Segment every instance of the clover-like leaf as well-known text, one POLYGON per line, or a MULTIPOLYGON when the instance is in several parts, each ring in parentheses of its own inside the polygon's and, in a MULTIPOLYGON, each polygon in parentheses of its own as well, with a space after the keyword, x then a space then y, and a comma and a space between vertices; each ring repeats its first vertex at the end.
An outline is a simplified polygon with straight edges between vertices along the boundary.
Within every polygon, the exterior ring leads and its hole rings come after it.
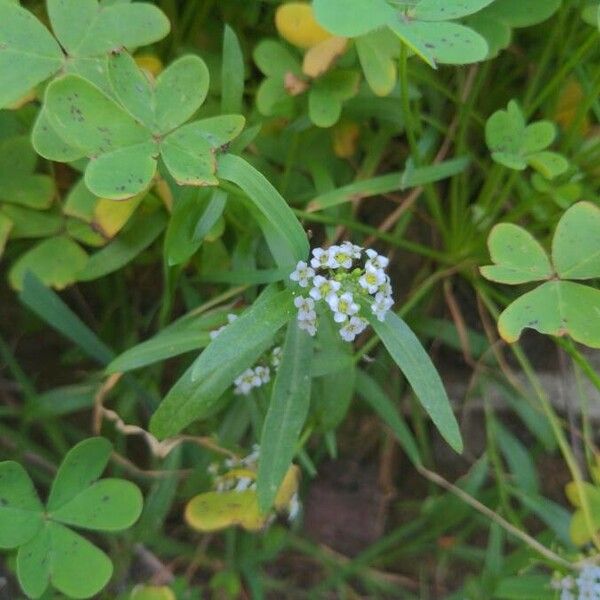
POLYGON ((108 582, 113 572, 112 563, 106 554, 81 536, 60 524, 48 520, 40 532, 30 541, 19 548, 17 559, 17 573, 20 585, 30 598, 40 598, 50 584, 59 591, 71 598, 82 599, 94 597, 108 582))
POLYGON ((34 174, 37 158, 28 138, 24 136, 19 136, 0 140, 0 201, 12 203, 37 209, 45 209, 51 205, 54 194, 54 183, 52 178, 47 176, 34 174))
POLYGON ((106 467, 112 451, 112 445, 103 437, 93 437, 79 443, 68 452, 62 462, 52 485, 47 504, 47 510, 53 511, 59 508, 76 497, 98 479, 106 467))
POLYGON ((0 548, 14 548, 25 543, 35 536, 42 526, 43 520, 43 508, 33 484, 27 473, 20 464, 12 461, 0 462, 0 548))
POLYGON ((332 34, 321 27, 314 17, 313 6, 304 2, 289 2, 278 7, 275 17, 275 23, 279 34, 283 39, 299 48, 308 49, 330 38, 332 34))
POLYGON ((78 74, 109 92, 104 56, 110 51, 125 48, 130 49, 157 41, 169 33, 170 25, 164 13, 150 3, 100 3, 96 0, 47 0, 48 12, 53 29, 60 45, 36 17, 17 3, 0 2, 0 108, 10 105, 24 96, 29 90, 56 73, 62 68, 66 72, 78 74))
POLYGON ((30 271, 35 275, 45 284, 59 289, 63 289, 77 280, 77 275, 85 266, 89 257, 77 243, 68 237, 62 235, 45 239, 21 256, 13 265, 9 273, 9 280, 12 287, 18 290, 22 289, 23 280, 26 273, 30 271))
POLYGON ((466 64, 481 61, 487 56, 488 48, 486 40, 472 29, 457 23, 440 21, 430 22, 417 20, 408 22, 398 18, 389 25, 392 31, 409 47, 426 61, 434 67, 436 63, 447 64, 466 64))
POLYGON ((355 43, 360 62, 367 82, 374 93, 379 96, 387 96, 396 85, 397 75, 396 63, 400 48, 397 37, 388 30, 379 30, 356 38, 355 43))
POLYGON ((305 75, 314 79, 319 77, 331 69, 339 57, 343 55, 348 46, 348 39, 340 37, 330 37, 307 50, 303 60, 302 71, 305 75))
POLYGON ((52 160, 64 158, 63 148, 56 145, 56 139, 63 139, 68 149, 80 149, 80 156, 90 159, 85 171, 85 184, 95 195, 108 200, 124 200, 141 193, 149 187, 156 173, 158 158, 161 154, 165 164, 176 181, 181 184, 202 186, 218 184, 216 154, 221 147, 239 134, 245 122, 242 116, 234 115, 202 120, 178 127, 194 113, 206 97, 208 86, 208 72, 203 61, 195 56, 183 57, 161 73, 154 86, 127 53, 119 52, 109 58, 109 78, 120 104, 95 85, 77 76, 67 75, 51 83, 46 91, 45 118, 47 132, 52 129, 52 136, 34 135, 34 143, 39 153, 52 160))
POLYGON ((488 239, 489 252, 494 265, 481 267, 481 273, 488 279, 502 283, 515 284, 544 280, 552 277, 553 271, 550 261, 545 251, 536 239, 523 228, 513 224, 503 223, 495 226, 492 230, 488 239))
POLYGON ((569 531, 572 542, 579 546, 582 546, 591 541, 593 536, 600 527, 600 489, 597 487, 587 482, 581 482, 579 485, 575 482, 570 482, 565 487, 565 493, 570 503, 577 509, 574 513, 571 519, 569 531), (595 529, 591 530, 584 512, 581 508, 582 504, 582 499, 579 488, 581 486, 589 507, 592 524, 595 529))
POLYGON ((0 108, 6 107, 20 98, 29 90, 58 71, 63 61, 63 54, 58 43, 34 15, 16 3, 0 2, 0 108))
POLYGON ((19 547, 17 558, 17 575, 24 592, 31 598, 40 598, 50 585, 70 598, 92 598, 106 585, 112 574, 113 568, 109 557, 84 538, 64 525, 72 525, 90 530, 117 531, 129 527, 140 516, 142 505, 141 493, 135 485, 127 481, 112 479, 97 480, 105 468, 112 451, 111 443, 102 438, 90 438, 78 444, 67 453, 53 482, 45 511, 38 498, 32 484, 25 471, 15 462, 0 463, 0 547, 19 547))
POLYGON ((357 93, 359 82, 359 75, 356 71, 340 69, 329 73, 315 81, 309 93, 309 115, 314 124, 320 127, 330 127, 337 122, 341 114, 343 101, 349 99, 357 93))
POLYGON ((110 531, 118 531, 128 528, 139 518, 142 507, 142 497, 139 488, 130 482, 117 479, 102 479, 89 486, 64 504, 48 513, 51 518, 64 524, 91 530, 110 531))
POLYGON ((558 275, 564 279, 588 279, 600 277, 600 208, 588 202, 580 202, 573 206, 563 214, 556 228, 552 245, 552 259, 558 275))
POLYGON ((453 2, 447 2, 447 0, 420 0, 411 12, 415 19, 430 21, 442 21, 458 19, 474 13, 491 4, 495 0, 453 0, 453 2))
POLYGON ((587 286, 568 281, 549 281, 518 298, 503 311, 498 322, 498 329, 503 339, 510 343, 517 341, 525 328, 531 328, 545 334, 557 336, 569 335, 576 341, 594 348, 600 348, 600 291, 587 286))
POLYGON ((390 19, 394 19, 395 13, 391 6, 384 0, 314 0, 313 5, 317 21, 328 31, 334 34, 346 37, 356 37, 380 28, 386 25, 390 19))
POLYGON ((155 42, 168 34, 170 27, 167 17, 156 7, 148 3, 121 3, 110 5, 99 4, 97 0, 47 0, 49 16, 54 32, 69 56, 80 57, 98 56, 122 47, 130 49, 155 42))
POLYGON ((490 19, 505 23, 513 28, 527 27, 544 21, 557 11, 560 6, 562 0, 528 0, 526 3, 521 0, 496 0, 481 11, 478 15, 490 19))
POLYGON ((485 132, 487 144, 492 153, 492 158, 497 162, 511 169, 518 170, 524 170, 528 165, 534 168, 546 178, 551 179, 565 172, 569 165, 567 160, 560 154, 545 150, 554 140, 556 133, 556 129, 553 123, 546 121, 540 121, 527 125, 521 110, 515 101, 511 99, 506 110, 500 110, 491 115, 486 124, 485 132))

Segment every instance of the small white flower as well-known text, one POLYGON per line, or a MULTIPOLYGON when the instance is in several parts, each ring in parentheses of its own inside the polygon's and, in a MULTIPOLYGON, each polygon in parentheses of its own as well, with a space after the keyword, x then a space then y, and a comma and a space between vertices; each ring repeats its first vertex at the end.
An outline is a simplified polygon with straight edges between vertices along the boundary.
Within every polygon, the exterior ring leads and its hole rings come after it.
POLYGON ((365 271, 359 280, 359 284, 362 288, 367 290, 371 294, 375 294, 380 286, 386 282, 386 275, 382 269, 378 269, 367 263, 365 267, 365 271))
POLYGON ((257 366, 254 370, 256 376, 260 377, 261 384, 265 384, 269 382, 270 380, 270 370, 268 367, 264 366, 257 366))
POLYGON ((273 348, 270 361, 272 366, 276 371, 279 367, 281 362, 282 349, 280 346, 276 346, 278 347, 273 348))
POLYGON ((359 304, 355 302, 352 293, 346 292, 339 296, 333 295, 328 299, 328 303, 331 309, 334 313, 334 320, 339 323, 345 321, 348 317, 356 314, 360 308, 359 304))
POLYGON ((330 280, 320 275, 316 275, 313 280, 313 287, 308 294, 315 300, 325 299, 326 300, 333 294, 339 290, 341 286, 340 282, 334 280, 330 280))
POLYGON ((298 309, 298 320, 312 320, 317 316, 314 310, 315 304, 313 298, 307 297, 297 296, 294 300, 294 304, 298 309))
POLYGON ((373 313, 378 319, 378 320, 383 322, 385 320, 385 316, 389 309, 393 306, 394 302, 392 298, 386 295, 381 292, 378 292, 375 297, 374 301, 371 305, 371 309, 373 313))
POLYGON ((329 257, 328 266, 333 269, 342 268, 347 269, 351 268, 352 264, 352 258, 351 253, 346 252, 346 250, 341 246, 334 245, 329 248, 329 257))
POLYGON ((368 261, 377 269, 384 269, 388 266, 389 260, 387 257, 380 255, 375 251, 371 249, 368 249, 365 251, 370 260, 368 261))
POLYGON ((322 268, 327 268, 329 262, 330 254, 329 249, 320 248, 316 248, 312 250, 313 257, 310 262, 311 266, 315 269, 322 268))
POLYGON ((287 508, 288 512, 288 519, 291 523, 296 520, 300 512, 301 508, 301 504, 297 492, 292 495, 292 497, 287 508))
POLYGON ((367 327, 368 323, 363 319, 359 317, 353 316, 340 328, 340 334, 343 339, 348 342, 353 342, 357 335, 359 335, 367 327))
POLYGON ((385 274, 385 280, 379 287, 377 291, 377 293, 381 293, 385 295, 391 297, 393 293, 389 276, 385 274))
POLYGON ((341 243, 341 248, 343 252, 349 255, 353 259, 360 259, 362 251, 362 247, 354 244, 348 241, 341 243))
POLYGON ((317 324, 316 319, 307 320, 298 320, 298 325, 299 329, 304 330, 312 337, 316 336, 317 328, 317 324))
POLYGON ((256 374, 255 369, 249 368, 234 380, 235 390, 234 388, 234 393, 240 395, 248 395, 253 388, 262 385, 261 378, 256 374))
POLYGON ((308 287, 310 280, 314 277, 315 273, 314 269, 308 266, 306 262, 302 261, 299 261, 296 266, 296 269, 291 273, 289 277, 292 281, 296 281, 301 287, 308 287))

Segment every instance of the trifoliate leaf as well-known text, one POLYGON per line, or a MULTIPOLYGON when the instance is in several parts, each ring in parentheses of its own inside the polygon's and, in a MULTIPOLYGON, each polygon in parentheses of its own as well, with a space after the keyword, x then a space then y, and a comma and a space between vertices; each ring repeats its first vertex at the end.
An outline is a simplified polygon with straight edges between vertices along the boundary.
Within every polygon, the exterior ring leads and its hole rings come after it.
POLYGON ((330 33, 321 27, 314 17, 313 8, 311 5, 304 2, 291 2, 279 6, 275 15, 275 24, 280 36, 289 43, 302 49, 309 49, 318 44, 331 37, 330 33))
POLYGON ((491 258, 495 265, 482 267, 481 272, 488 279, 502 283, 511 284, 517 284, 548 279, 553 276, 553 269, 547 254, 537 240, 523 228, 512 224, 503 223, 495 226, 492 230, 488 239, 488 245, 491 258))
POLYGON ((0 462, 0 548, 12 549, 25 543, 35 536, 42 526, 43 520, 43 507, 31 480, 21 465, 12 461, 0 462))

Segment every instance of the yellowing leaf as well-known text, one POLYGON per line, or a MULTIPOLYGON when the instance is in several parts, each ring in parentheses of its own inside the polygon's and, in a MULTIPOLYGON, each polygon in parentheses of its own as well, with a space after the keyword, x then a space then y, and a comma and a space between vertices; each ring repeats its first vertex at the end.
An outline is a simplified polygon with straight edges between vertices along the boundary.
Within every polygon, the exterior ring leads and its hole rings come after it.
POLYGON ((579 546, 586 544, 592 539, 593 535, 600 531, 600 488, 599 488, 587 482, 580 483, 586 497, 589 510, 591 523, 589 523, 582 509, 582 500, 579 488, 575 482, 570 482, 565 487, 565 493, 570 503, 577 508, 572 517, 570 525, 570 535, 573 542, 579 546))
MULTIPOLYGON (((558 99, 555 115, 555 119, 561 128, 565 130, 569 129, 577 116, 578 109, 585 96, 584 90, 577 80, 571 78, 561 89, 558 99)), ((586 116, 580 124, 580 133, 585 136, 589 132, 590 126, 589 118, 586 116)))
POLYGON ((165 586, 138 585, 131 591, 130 600, 176 600, 176 597, 174 593, 169 587, 165 586))
POLYGON ((275 498, 274 506, 277 511, 282 511, 286 509, 295 493, 297 492, 299 486, 300 474, 299 468, 295 465, 291 465, 287 472, 275 498))
POLYGON ((142 200, 144 196, 138 195, 127 200, 119 201, 100 199, 96 205, 92 222, 93 226, 103 235, 108 238, 114 237, 124 226, 130 218, 142 200))
POLYGON ((280 6, 276 11, 275 20, 276 27, 281 37, 295 46, 304 49, 310 48, 331 37, 331 34, 321 27, 317 22, 314 16, 312 6, 306 3, 298 2, 291 2, 280 6))
POLYGON ((329 70, 335 62, 345 51, 347 47, 347 39, 342 37, 331 37, 310 48, 305 54, 302 67, 303 73, 313 78, 317 78, 329 70))
POLYGON ((139 67, 154 78, 158 76, 163 70, 163 64, 159 57, 151 54, 143 54, 135 57, 135 61, 139 67))
POLYGON ((336 125, 332 131, 334 154, 340 158, 350 158, 356 153, 357 145, 360 133, 360 128, 358 124, 354 122, 344 122, 336 125))
POLYGON ((204 493, 193 498, 187 505, 185 511, 185 521, 194 529, 201 532, 208 532, 217 531, 235 525, 240 526, 248 531, 258 531, 263 528, 266 523, 266 517, 260 514, 256 493, 253 489, 239 492, 233 491, 204 493))
POLYGON ((34 101, 37 97, 36 91, 35 89, 31 89, 21 97, 17 100, 6 107, 7 109, 12 110, 17 110, 30 102, 34 101))

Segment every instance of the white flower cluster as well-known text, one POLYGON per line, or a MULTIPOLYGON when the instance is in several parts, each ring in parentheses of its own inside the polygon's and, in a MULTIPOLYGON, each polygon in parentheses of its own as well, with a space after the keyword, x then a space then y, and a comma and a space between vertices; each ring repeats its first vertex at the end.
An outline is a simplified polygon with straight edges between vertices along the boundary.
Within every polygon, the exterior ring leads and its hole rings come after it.
MULTIPOLYGON (((230 458, 226 459, 221 463, 211 463, 208 468, 208 472, 213 476, 215 489, 218 492, 232 491, 239 492, 256 489, 256 473, 258 469, 258 461, 260 457, 260 446, 254 443, 251 453, 242 458, 230 458)), ((293 521, 299 516, 302 506, 297 490, 291 498, 289 503, 286 508, 289 522, 293 521)), ((273 514, 268 522, 270 523, 274 518, 273 514)))
POLYGON ((345 242, 340 245, 335 245, 328 248, 317 248, 313 250, 310 265, 300 260, 289 278, 301 287, 308 289, 308 296, 297 296, 294 301, 298 312, 299 327, 313 336, 317 333, 317 304, 320 300, 331 310, 335 322, 340 324, 340 335, 346 342, 352 342, 368 325, 367 320, 360 316, 361 309, 366 306, 382 322, 393 304, 390 279, 385 270, 389 262, 388 258, 380 255, 372 249, 365 249, 350 242, 345 242))
POLYGON ((600 600, 600 567, 595 565, 585 565, 577 577, 567 576, 561 579, 552 581, 553 589, 560 590, 560 600, 600 600))
MULTIPOLYGON (((259 364, 247 369, 234 380, 234 393, 238 395, 248 395, 253 388, 257 388, 269 382, 271 378, 271 367, 275 372, 278 370, 281 360, 281 347, 277 346, 271 350, 268 360, 268 364, 259 364)), ((224 325, 218 329, 211 331, 209 335, 213 341, 223 330, 227 325, 224 325)), ((238 318, 236 314, 228 314, 227 317, 228 325, 238 318)))
POLYGON ((269 365, 260 364, 246 370, 234 380, 234 394, 239 395, 248 395, 252 389, 260 387, 268 383, 271 378, 271 368, 276 373, 280 365, 282 348, 278 346, 271 351, 269 359, 269 365))

